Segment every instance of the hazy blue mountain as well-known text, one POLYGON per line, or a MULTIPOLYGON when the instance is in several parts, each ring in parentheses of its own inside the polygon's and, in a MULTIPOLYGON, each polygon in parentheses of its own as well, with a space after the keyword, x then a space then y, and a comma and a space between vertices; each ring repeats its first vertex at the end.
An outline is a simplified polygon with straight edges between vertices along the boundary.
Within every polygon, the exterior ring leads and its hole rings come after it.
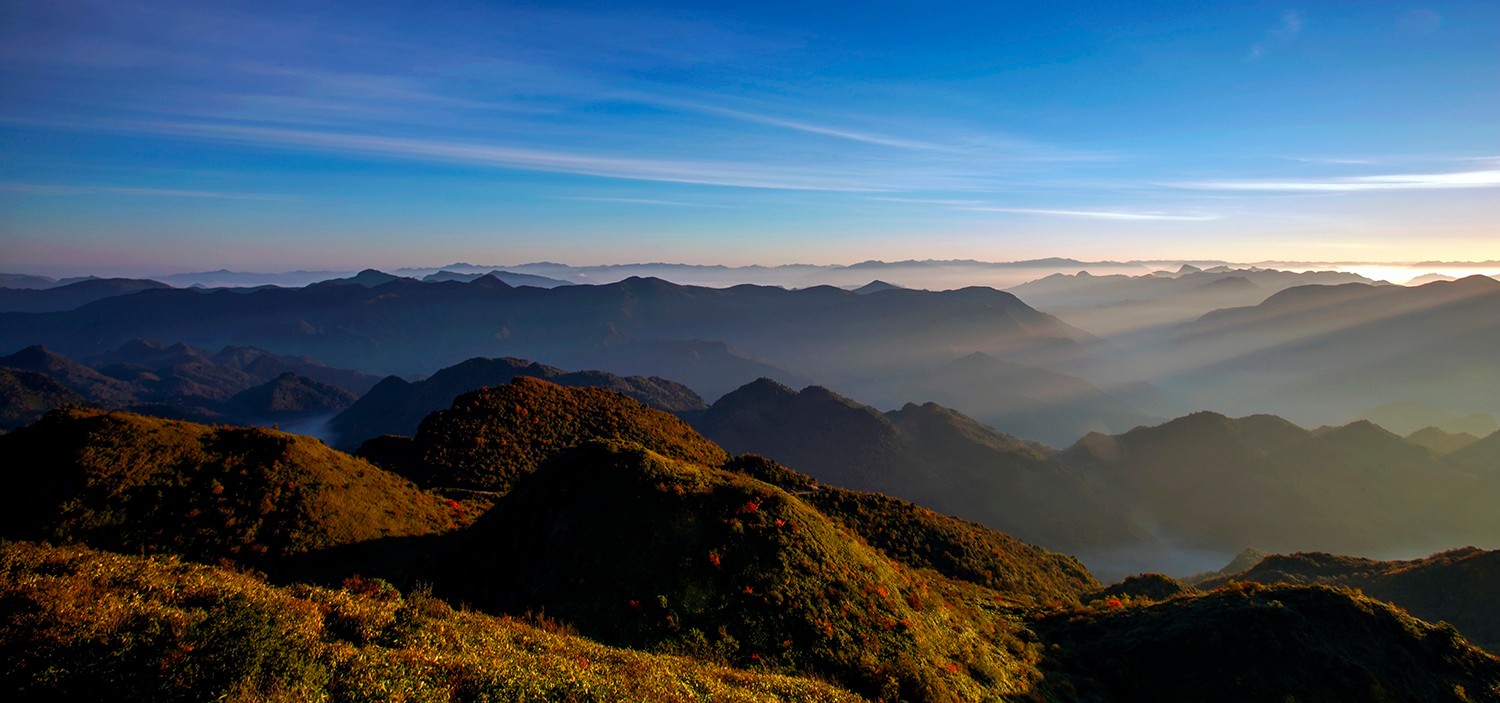
POLYGON ((1083 545, 1097 547, 1141 541, 1145 534, 1108 498, 1108 492, 1050 458, 1050 448, 1003 434, 952 410, 933 404, 911 404, 886 414, 814 385, 799 392, 764 378, 719 399, 706 412, 688 417, 697 429, 729 451, 758 453, 803 471, 825 483, 895 496, 973 521, 1053 549, 1072 549, 1083 545))
MULTIPOLYGON (((1275 412, 1309 425, 1337 422, 1395 401, 1423 403, 1461 413, 1500 413, 1500 368, 1495 365, 1495 350, 1500 348, 1500 281, 1484 276, 1473 276, 1455 281, 1433 283, 1414 288, 1357 284, 1289 288, 1254 306, 1215 311, 1137 350, 1136 364, 1149 379, 1185 397, 1190 406, 1216 408, 1230 413, 1275 412)), ((1406 425, 1402 434, 1421 428, 1406 425)))
MULTIPOLYGON (((0 312, 50 312, 70 310, 99 299, 130 294, 144 290, 170 287, 163 283, 151 280, 116 278, 104 279, 100 278, 44 288, 0 287, 0 312)), ((0 280, 0 286, 8 282, 0 280)))
POLYGON ((470 282, 486 276, 490 276, 509 285, 516 286, 530 286, 544 288, 551 288, 564 285, 573 285, 572 282, 537 275, 498 270, 494 270, 484 273, 461 273, 445 270, 422 277, 423 281, 435 282, 448 281, 470 282))

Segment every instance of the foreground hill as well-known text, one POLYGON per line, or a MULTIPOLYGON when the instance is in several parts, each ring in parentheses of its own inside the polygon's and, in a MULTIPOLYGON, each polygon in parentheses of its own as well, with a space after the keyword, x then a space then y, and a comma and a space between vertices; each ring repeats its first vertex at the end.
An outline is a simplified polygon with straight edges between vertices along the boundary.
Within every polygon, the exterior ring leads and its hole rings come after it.
POLYGON ((1158 534, 1188 546, 1231 554, 1248 543, 1270 551, 1320 550, 1377 553, 1418 546, 1500 542, 1500 515, 1492 509, 1500 488, 1495 476, 1472 469, 1366 422, 1311 432, 1271 415, 1233 419, 1206 411, 1114 436, 1091 434, 1056 457, 1085 476, 1112 487, 1135 514, 1154 525, 1158 534))
POLYGON ((814 385, 798 392, 764 378, 723 397, 692 421, 705 435, 731 451, 759 453, 803 470, 826 483, 901 497, 1058 550, 1128 543, 1144 538, 1144 532, 1110 502, 1105 491, 1049 457, 1049 448, 1007 436, 942 406, 912 404, 885 414, 814 385))
POLYGON ((332 450, 317 440, 258 428, 216 427, 85 408, 71 408, 53 412, 35 424, 0 437, 0 455, 13 457, 4 474, 11 489, 0 495, 0 533, 9 538, 62 540, 127 552, 168 552, 211 562, 225 558, 266 569, 279 569, 296 558, 371 541, 437 534, 464 520, 463 511, 366 462, 332 450))
POLYGON ((404 441, 393 438, 384 441, 378 450, 391 459, 390 467, 424 485, 501 492, 555 454, 590 438, 611 438, 636 442, 670 457, 711 466, 721 465, 730 457, 673 415, 646 407, 634 399, 598 387, 568 388, 528 376, 517 376, 509 385, 472 392, 454 399, 450 408, 432 414, 422 422, 414 438, 404 441))
POLYGON ((463 538, 432 577, 440 592, 483 608, 507 612, 543 611, 604 642, 634 647, 674 649, 748 666, 758 663, 830 678, 866 696, 914 701, 967 700, 1023 692, 1030 684, 1033 653, 1016 635, 1017 628, 999 619, 966 616, 942 583, 897 566, 795 496, 766 483, 724 471, 671 459, 629 443, 589 443, 566 453, 521 480, 463 538))
MULTIPOLYGON (((738 700, 848 700, 834 685, 877 699, 919 701, 1312 700, 1500 700, 1500 663, 1456 636, 1349 593, 1306 587, 1185 593, 1149 606, 1105 600, 1079 607, 1099 586, 1077 562, 906 502, 824 486, 764 458, 728 455, 661 413, 617 394, 520 378, 511 385, 461 397, 439 423, 460 458, 480 459, 492 438, 539 465, 512 464, 491 511, 466 528, 464 517, 479 505, 439 502, 398 479, 313 441, 264 430, 224 429, 86 410, 61 411, 0 440, 0 456, 38 458, 10 472, 23 480, 0 507, 8 535, 92 541, 124 551, 177 551, 210 561, 316 563, 322 581, 338 583, 351 573, 391 573, 428 583, 437 595, 496 613, 525 614, 546 627, 678 657, 624 651, 449 607, 420 589, 403 596, 383 582, 350 578, 341 592, 305 586, 272 589, 249 574, 156 559, 14 543, 0 544, 0 682, 7 700, 203 700, 485 700, 738 700), (387 525, 381 536, 341 526, 387 525)), ((308 573, 274 568, 280 580, 308 573)))
POLYGON ((1420 559, 1399 561, 1384 561, 1319 553, 1300 553, 1268 556, 1248 569, 1206 580, 1200 585, 1213 588, 1232 580, 1257 583, 1328 584, 1357 588, 1369 596, 1390 602, 1425 620, 1451 623, 1473 642, 1494 652, 1500 652, 1500 607, 1494 599, 1500 591, 1500 551, 1486 551, 1470 547, 1443 552, 1420 559))
POLYGON ((115 555, 74 547, 50 547, 15 542, 0 544, 0 652, 7 664, 0 676, 0 691, 16 702, 116 700, 130 702, 227 700, 236 701, 408 701, 497 700, 533 703, 576 700, 713 701, 855 702, 861 699, 821 682, 729 668, 684 657, 664 656, 614 648, 514 619, 460 611, 420 592, 404 595, 379 582, 352 580, 341 589, 270 586, 241 571, 179 562, 173 558, 115 555))
POLYGON ((1261 586, 1250 584, 1192 597, 1177 597, 1149 605, 1046 615, 1030 624, 1052 656, 1043 661, 1040 700, 1072 702, 1134 701, 1160 703, 1311 701, 1500 701, 1500 660, 1468 644, 1451 628, 1423 623, 1388 605, 1350 592, 1323 587, 1261 586))
POLYGON ((504 385, 521 376, 541 378, 562 386, 590 386, 608 388, 633 398, 649 406, 674 413, 689 412, 707 407, 702 399, 688 387, 659 377, 623 377, 599 371, 566 372, 561 369, 513 358, 475 358, 438 371, 426 379, 412 383, 396 377, 387 377, 351 406, 330 420, 329 428, 339 436, 340 447, 356 448, 366 440, 383 435, 413 435, 422 420, 435 411, 447 408, 457 396, 487 387, 504 385))

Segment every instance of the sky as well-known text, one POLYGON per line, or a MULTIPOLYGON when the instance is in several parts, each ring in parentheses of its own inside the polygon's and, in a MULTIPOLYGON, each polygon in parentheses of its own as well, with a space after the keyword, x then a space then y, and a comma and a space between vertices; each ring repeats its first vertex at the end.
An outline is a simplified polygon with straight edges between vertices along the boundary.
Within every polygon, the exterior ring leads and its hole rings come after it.
POLYGON ((265 271, 553 261, 580 265, 650 261, 743 265, 955 258, 1003 261, 1059 256, 1085 260, 1374 261, 1500 260, 1500 2, 1177 2, 757 3, 264 2, 6 0, 0 14, 0 272, 139 275, 218 269, 265 271))

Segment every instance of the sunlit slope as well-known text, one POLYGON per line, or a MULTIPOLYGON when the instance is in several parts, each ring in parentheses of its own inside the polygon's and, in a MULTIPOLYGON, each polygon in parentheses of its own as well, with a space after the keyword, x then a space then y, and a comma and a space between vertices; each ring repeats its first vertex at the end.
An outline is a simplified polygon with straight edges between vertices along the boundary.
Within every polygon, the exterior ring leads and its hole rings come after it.
POLYGON ((420 592, 404 595, 379 582, 352 580, 337 590, 301 586, 273 587, 244 572, 177 561, 23 543, 0 543, 0 654, 6 662, 0 681, 8 700, 21 702, 164 701, 398 701, 429 703, 474 700, 529 702, 628 700, 662 702, 728 701, 851 702, 861 699, 822 682, 616 648, 512 619, 461 611, 420 592))
POLYGON ((0 437, 0 456, 7 457, 5 473, 12 488, 0 496, 0 525, 8 538, 61 540, 126 552, 169 552, 208 562, 227 559, 267 569, 283 568, 289 560, 326 550, 382 540, 438 534, 466 521, 464 511, 419 490, 408 481, 306 437, 257 428, 218 427, 79 407, 54 412, 35 424, 0 437))

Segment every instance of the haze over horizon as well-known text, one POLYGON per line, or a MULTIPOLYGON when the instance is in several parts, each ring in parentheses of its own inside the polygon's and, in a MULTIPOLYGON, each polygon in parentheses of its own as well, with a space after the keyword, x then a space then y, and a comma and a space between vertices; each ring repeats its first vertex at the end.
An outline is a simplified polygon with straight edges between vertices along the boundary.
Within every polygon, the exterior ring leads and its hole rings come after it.
POLYGON ((10 2, 0 12, 0 148, 0 271, 54 275, 150 275, 176 271, 398 268, 452 261, 676 262, 729 265, 945 259, 1213 260, 1338 262, 1481 261, 1500 259, 1493 223, 1500 214, 1500 90, 1500 8, 1490 3, 1396 4, 1337 8, 1264 3, 1049 4, 1043 8, 956 2, 915 13, 898 5, 865 4, 856 12, 783 3, 698 7, 686 3, 446 4, 442 7, 340 2, 208 7, 193 2, 10 2))

